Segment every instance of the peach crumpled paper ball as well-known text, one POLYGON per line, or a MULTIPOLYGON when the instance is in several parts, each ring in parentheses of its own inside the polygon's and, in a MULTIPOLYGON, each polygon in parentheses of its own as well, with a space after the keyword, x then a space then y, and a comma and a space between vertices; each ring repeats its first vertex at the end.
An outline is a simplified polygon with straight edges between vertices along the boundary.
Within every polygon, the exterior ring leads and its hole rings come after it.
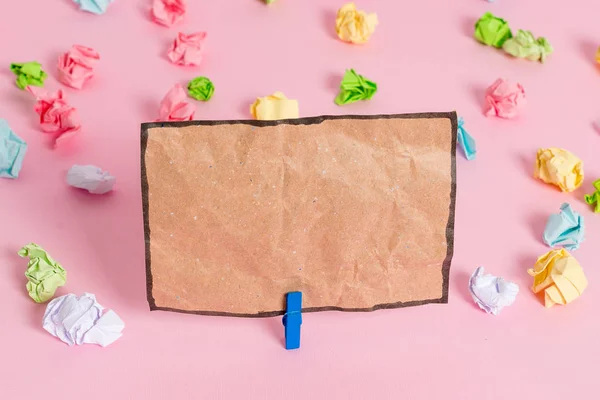
POLYGON ((170 27, 182 21, 187 9, 187 5, 185 0, 154 0, 151 12, 151 18, 156 23, 163 26, 170 27))
POLYGON ((61 89, 55 92, 44 92, 38 93, 29 85, 27 90, 34 95, 37 99, 34 110, 39 116, 40 127, 43 132, 54 135, 54 146, 81 130, 77 109, 68 104, 66 97, 61 89))
POLYGON ((487 90, 485 95, 486 107, 484 112, 486 116, 496 116, 501 118, 510 119, 517 117, 519 114, 521 109, 525 102, 526 98, 524 89, 520 83, 513 83, 503 79, 497 79, 487 90))
POLYGON ((58 62, 58 80, 62 83, 74 89, 81 89, 85 83, 93 77, 94 73, 93 68, 96 61, 100 59, 100 55, 95 50, 91 48, 79 45, 74 45, 72 49, 60 56, 58 62))
POLYGON ((167 121, 188 121, 193 119, 195 112, 195 106, 187 100, 187 95, 182 85, 178 84, 171 89, 163 99, 160 106, 158 122, 167 121))
POLYGON ((189 35, 182 33, 178 34, 168 53, 168 57, 171 61, 173 63, 177 65, 188 66, 197 66, 202 62, 203 44, 204 40, 206 37, 206 32, 197 32, 189 35))

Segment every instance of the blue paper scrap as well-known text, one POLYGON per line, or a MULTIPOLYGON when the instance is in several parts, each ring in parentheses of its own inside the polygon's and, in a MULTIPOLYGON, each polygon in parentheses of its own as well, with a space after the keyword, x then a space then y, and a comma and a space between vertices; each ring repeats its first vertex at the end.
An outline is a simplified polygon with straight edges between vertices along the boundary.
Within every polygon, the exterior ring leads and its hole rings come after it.
POLYGON ((476 144, 474 138, 465 130, 464 125, 464 120, 461 116, 458 119, 458 142, 462 148, 465 156, 467 160, 471 160, 475 159, 476 155, 476 144))
POLYGON ((16 179, 19 175, 25 155, 27 147, 26 143, 14 133, 5 120, 0 119, 0 177, 16 179))
POLYGON ((585 231, 584 220, 582 216, 573 210, 571 206, 567 203, 562 203, 559 214, 552 214, 548 219, 543 235, 544 242, 550 247, 561 246, 568 250, 576 250, 584 239, 585 231))
POLYGON ((80 6, 80 10, 89 12, 95 14, 99 15, 105 13, 107 9, 109 4, 115 0, 72 0, 80 6))

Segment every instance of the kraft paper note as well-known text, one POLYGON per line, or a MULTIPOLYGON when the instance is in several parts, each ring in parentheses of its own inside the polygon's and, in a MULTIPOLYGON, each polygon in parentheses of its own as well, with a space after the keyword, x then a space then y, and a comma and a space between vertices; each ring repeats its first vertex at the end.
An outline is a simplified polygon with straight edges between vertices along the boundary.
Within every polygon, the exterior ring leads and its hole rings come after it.
POLYGON ((285 294, 292 291, 303 291, 304 311, 363 311, 447 302, 449 273, 454 238, 455 164, 457 117, 453 112, 398 115, 316 117, 274 121, 186 121, 143 124, 141 158, 148 297, 151 309, 210 315, 261 317, 283 314, 285 294))

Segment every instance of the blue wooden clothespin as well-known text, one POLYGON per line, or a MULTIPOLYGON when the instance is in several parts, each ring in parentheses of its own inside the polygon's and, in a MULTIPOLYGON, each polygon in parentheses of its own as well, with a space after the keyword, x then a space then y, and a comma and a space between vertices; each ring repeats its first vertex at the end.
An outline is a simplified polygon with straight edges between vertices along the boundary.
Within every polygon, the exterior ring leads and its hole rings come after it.
POLYGON ((301 308, 302 310, 302 292, 291 292, 286 294, 286 312, 283 317, 283 324, 285 327, 285 345, 287 350, 298 349, 300 346, 300 333, 302 321, 301 308))

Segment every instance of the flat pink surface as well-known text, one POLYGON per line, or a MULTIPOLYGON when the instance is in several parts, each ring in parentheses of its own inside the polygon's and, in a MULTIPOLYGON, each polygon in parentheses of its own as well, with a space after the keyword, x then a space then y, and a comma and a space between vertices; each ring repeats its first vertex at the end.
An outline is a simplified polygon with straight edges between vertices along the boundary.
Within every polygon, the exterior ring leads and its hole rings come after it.
POLYGON ((334 16, 342 0, 279 1, 267 7, 258 0, 189 1, 189 13, 183 26, 171 30, 152 24, 147 15, 149 0, 116 0, 101 17, 78 11, 70 0, 1 1, 0 8, 0 115, 30 145, 19 180, 0 180, 0 393, 2 399, 368 399, 597 399, 598 394, 600 275, 596 248, 600 235, 600 219, 581 201, 594 179, 600 177, 600 138, 592 123, 599 115, 600 74, 594 63, 600 7, 599 1, 496 0, 359 1, 359 8, 377 12, 381 23, 369 44, 362 47, 342 43, 334 37, 334 16), (455 251, 451 272, 449 304, 363 313, 326 312, 305 314, 300 351, 284 351, 281 318, 242 319, 149 312, 146 298, 140 176, 140 122, 156 119, 161 98, 176 83, 184 83, 198 75, 210 76, 217 88, 212 101, 197 105, 197 119, 249 119, 248 107, 254 98, 279 90, 299 101, 301 115, 397 113, 458 110, 478 144, 477 161, 467 162, 459 151, 455 251), (94 292, 102 305, 115 310, 127 324, 122 338, 108 348, 85 346, 70 348, 41 329, 44 306, 33 303, 25 292, 25 261, 15 254, 22 244, 38 242, 68 269, 68 284, 57 294, 94 292), (80 92, 65 88, 72 104, 80 109, 84 133, 68 148, 52 150, 37 126, 31 97, 15 87, 8 63, 39 60, 50 74, 46 88, 57 90, 56 57, 76 43, 92 47, 102 54, 95 79, 80 92), (582 297, 568 306, 545 309, 529 289, 533 280, 525 272, 547 248, 540 240, 546 218, 568 200, 587 220, 587 241, 575 252, 591 283, 582 297), (488 9, 506 18, 514 29, 525 28, 548 38, 556 50, 545 65, 509 58, 498 50, 480 45, 471 37, 475 20, 488 9), (586 180, 582 189, 566 195, 531 178, 536 148, 549 146, 566 147, 585 161, 586 180), (521 285, 516 303, 496 318, 477 309, 467 291, 468 276, 478 265, 521 285), (526 89, 530 103, 522 118, 511 122, 482 116, 483 90, 499 76, 519 81, 526 89), (95 163, 117 176, 117 191, 105 197, 94 197, 67 187, 64 174, 73 163, 95 163), (200 68, 179 68, 167 62, 166 53, 179 28, 185 32, 207 30, 207 54, 200 68), (338 108, 333 102, 344 68, 353 68, 379 84, 379 91, 372 101, 338 108))

